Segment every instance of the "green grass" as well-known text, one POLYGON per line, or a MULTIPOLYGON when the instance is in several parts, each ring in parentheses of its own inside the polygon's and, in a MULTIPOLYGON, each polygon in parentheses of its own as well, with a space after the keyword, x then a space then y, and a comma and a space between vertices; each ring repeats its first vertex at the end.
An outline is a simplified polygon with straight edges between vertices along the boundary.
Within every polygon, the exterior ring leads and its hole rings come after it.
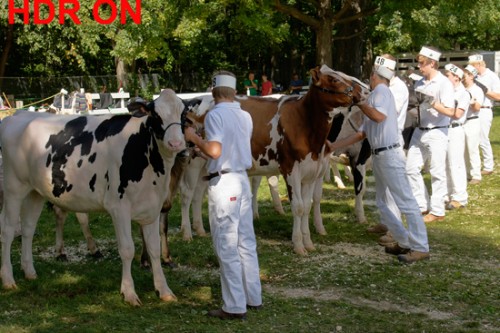
MULTIPOLYGON (((261 219, 255 222, 265 307, 262 311, 249 313, 246 322, 226 322, 206 317, 206 311, 220 306, 221 300, 218 268, 210 238, 195 237, 192 242, 184 242, 179 232, 180 208, 176 203, 170 220, 171 228, 170 244, 177 269, 164 268, 170 287, 179 299, 175 303, 162 303, 154 292, 151 273, 139 268, 138 260, 134 261, 133 274, 136 290, 143 303, 142 307, 133 308, 124 303, 120 294, 121 264, 111 223, 106 214, 91 214, 91 228, 104 257, 98 260, 87 257, 83 237, 73 215, 67 222, 64 235, 69 254, 69 262, 58 262, 53 259, 55 225, 50 211, 44 211, 38 226, 33 248, 38 280, 26 281, 20 269, 20 240, 16 239, 13 245, 13 263, 18 290, 0 290, 0 332, 158 332, 165 331, 188 332, 500 332, 500 267, 499 263, 500 237, 499 198, 500 172, 496 171, 493 175, 485 177, 482 184, 469 188, 470 201, 466 209, 447 213, 446 221, 428 225, 432 259, 407 266, 399 264, 394 257, 385 254, 382 247, 376 245, 377 237, 366 233, 366 225, 357 224, 353 211, 354 197, 351 183, 347 190, 338 190, 331 184, 326 184, 322 204, 323 217, 328 236, 318 236, 311 225, 312 237, 318 251, 301 258, 293 253, 291 241, 292 221, 288 202, 284 202, 287 214, 281 217, 273 211, 267 186, 262 185, 259 197, 261 219)), ((494 121, 491 137, 497 163, 500 163, 500 125, 497 117, 494 121)), ((377 222, 377 210, 367 207, 367 216, 372 223, 377 222)), ((134 233, 138 254, 140 250, 139 231, 135 224, 134 233)), ((204 225, 208 231, 207 215, 204 225)))

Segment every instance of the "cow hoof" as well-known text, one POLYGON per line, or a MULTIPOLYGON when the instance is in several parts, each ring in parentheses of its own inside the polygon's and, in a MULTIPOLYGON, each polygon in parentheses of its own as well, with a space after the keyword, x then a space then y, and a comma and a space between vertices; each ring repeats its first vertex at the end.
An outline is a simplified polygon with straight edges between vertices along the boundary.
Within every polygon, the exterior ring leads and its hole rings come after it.
POLYGON ((61 254, 57 256, 56 257, 56 261, 65 262, 69 261, 68 260, 67 255, 65 254, 61 254))
POLYGON ((312 245, 305 245, 305 248, 307 252, 312 252, 316 251, 315 246, 311 244, 312 245))
POLYGON ((141 306, 142 304, 142 303, 138 297, 138 296, 134 294, 126 296, 125 297, 125 293, 124 296, 124 301, 132 306, 137 307, 141 306))
POLYGON ((305 248, 301 247, 299 248, 294 248, 294 252, 299 255, 302 256, 306 256, 307 254, 307 252, 305 248))
POLYGON ((25 274, 25 279, 27 280, 31 280, 29 281, 35 280, 37 279, 37 275, 32 273, 30 274, 25 274))
POLYGON ((183 241, 190 242, 193 240, 192 235, 184 235, 183 237, 183 241))
POLYGON ((7 290, 15 290, 17 289, 17 285, 14 283, 4 283, 3 286, 4 289, 7 290))
POLYGON ((104 257, 102 253, 98 250, 92 254, 90 254, 91 257, 95 259, 99 259, 104 257))
POLYGON ((165 295, 159 298, 163 301, 166 302, 175 302, 177 301, 177 297, 175 295, 171 294, 166 294, 168 295, 165 295))
POLYGON ((171 269, 173 269, 177 268, 177 266, 174 262, 170 261, 162 261, 161 265, 163 266, 161 267, 167 267, 171 269))

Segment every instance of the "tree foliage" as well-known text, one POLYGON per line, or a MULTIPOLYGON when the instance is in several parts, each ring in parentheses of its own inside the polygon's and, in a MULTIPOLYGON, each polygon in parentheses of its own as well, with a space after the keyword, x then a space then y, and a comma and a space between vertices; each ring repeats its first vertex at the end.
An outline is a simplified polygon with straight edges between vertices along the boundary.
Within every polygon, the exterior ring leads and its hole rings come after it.
MULTIPOLYGON (((308 68, 320 63, 344 62, 341 70, 356 73, 366 54, 416 52, 423 45, 432 45, 444 51, 457 50, 500 50, 500 2, 496 0, 457 1, 441 0, 415 0, 402 2, 397 0, 142 0, 141 25, 130 22, 122 24, 117 20, 108 25, 98 24, 92 14, 93 0, 80 0, 81 8, 79 14, 82 24, 78 25, 68 20, 62 25, 55 20, 47 25, 22 24, 18 15, 14 25, 8 25, 8 1, 2 0, 0 7, 0 48, 4 65, 0 62, 0 76, 52 76, 116 74, 120 65, 123 72, 140 73, 160 73, 186 89, 191 89, 196 83, 203 88, 214 69, 226 68, 242 76, 249 70, 267 73, 274 80, 286 85, 292 72, 296 71, 304 75, 308 68)), ((100 8, 104 17, 110 9, 100 8)), ((136 0, 129 0, 133 8, 136 0)))

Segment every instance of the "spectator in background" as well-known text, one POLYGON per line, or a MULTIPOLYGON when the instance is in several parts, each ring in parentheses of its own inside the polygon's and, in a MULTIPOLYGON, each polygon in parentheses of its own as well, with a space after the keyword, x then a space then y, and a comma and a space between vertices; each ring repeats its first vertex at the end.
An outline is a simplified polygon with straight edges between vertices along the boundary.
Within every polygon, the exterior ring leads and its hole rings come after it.
POLYGON ((290 93, 293 94, 299 95, 301 90, 304 85, 303 81, 300 79, 297 73, 295 73, 292 75, 292 79, 290 83, 290 93))
POLYGON ((489 134, 493 119, 493 101, 500 101, 500 79, 497 74, 487 68, 484 60, 482 54, 477 54, 469 56, 469 64, 476 68, 478 72, 476 79, 477 84, 483 91, 485 95, 479 114, 479 118, 481 126, 481 136, 479 145, 483 155, 483 166, 482 175, 489 175, 493 172, 494 166, 494 159, 491 144, 489 138, 489 134))
POLYGON ((258 81, 259 80, 255 79, 255 75, 253 71, 250 71, 248 75, 248 78, 244 80, 244 85, 248 96, 257 96, 258 86, 258 81))
POLYGON ((261 96, 265 96, 270 95, 272 94, 272 90, 273 86, 271 81, 269 81, 266 74, 262 74, 262 81, 261 92, 261 96))

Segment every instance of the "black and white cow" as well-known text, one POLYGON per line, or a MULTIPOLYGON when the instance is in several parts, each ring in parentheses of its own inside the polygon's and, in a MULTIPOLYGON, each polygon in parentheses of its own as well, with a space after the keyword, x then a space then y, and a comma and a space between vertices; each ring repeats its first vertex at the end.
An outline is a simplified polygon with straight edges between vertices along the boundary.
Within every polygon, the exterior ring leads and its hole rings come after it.
POLYGON ((182 101, 172 90, 165 89, 148 109, 150 113, 147 117, 137 118, 130 115, 82 116, 61 116, 42 113, 20 112, 4 120, 0 126, 0 137, 4 167, 4 202, 1 219, 2 263, 0 276, 5 289, 17 288, 13 274, 11 259, 11 247, 17 222, 21 217, 23 239, 21 265, 26 279, 35 279, 37 275, 33 264, 32 243, 35 228, 46 199, 65 210, 78 212, 107 211, 112 217, 123 267, 122 272, 121 292, 126 302, 134 306, 142 304, 135 291, 131 270, 131 265, 135 250, 132 235, 131 220, 137 221, 141 226, 151 260, 155 288, 163 301, 175 300, 175 296, 168 286, 160 262, 159 215, 169 190, 170 170, 175 160, 176 154, 186 146, 180 123, 183 113, 187 109, 182 101))

